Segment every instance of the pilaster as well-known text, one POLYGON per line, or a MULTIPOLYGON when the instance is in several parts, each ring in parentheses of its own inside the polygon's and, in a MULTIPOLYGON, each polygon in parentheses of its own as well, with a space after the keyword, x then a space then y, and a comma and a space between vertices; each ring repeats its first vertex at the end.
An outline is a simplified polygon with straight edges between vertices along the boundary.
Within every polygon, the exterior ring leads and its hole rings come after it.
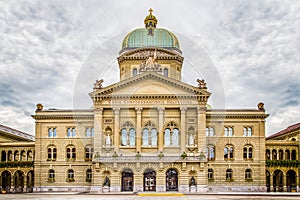
POLYGON ((181 128, 180 137, 181 145, 180 143, 181 147, 181 152, 185 151, 186 141, 185 142, 186 136, 186 110, 188 110, 184 107, 182 107, 180 108, 181 114, 181 128))
POLYGON ((161 107, 157 108, 158 110, 158 117, 159 121, 158 128, 159 129, 158 132, 158 143, 159 151, 163 151, 163 143, 164 135, 163 131, 164 117, 164 112, 165 108, 161 107))
POLYGON ((94 151, 97 152, 101 153, 102 151, 102 138, 103 132, 102 128, 103 118, 103 108, 96 108, 94 112, 94 151))
POLYGON ((198 107, 197 112, 197 119, 198 137, 198 151, 201 152, 205 152, 206 144, 206 137, 205 133, 206 129, 206 108, 204 107, 198 107))
POLYGON ((117 152, 119 151, 120 133, 119 132, 120 126, 120 108, 113 108, 114 114, 114 145, 113 143, 114 147, 114 151, 117 152))
POLYGON ((137 152, 141 152, 142 136, 141 130, 142 126, 141 122, 142 112, 142 108, 135 108, 136 112, 136 120, 137 124, 136 125, 136 150, 137 152))

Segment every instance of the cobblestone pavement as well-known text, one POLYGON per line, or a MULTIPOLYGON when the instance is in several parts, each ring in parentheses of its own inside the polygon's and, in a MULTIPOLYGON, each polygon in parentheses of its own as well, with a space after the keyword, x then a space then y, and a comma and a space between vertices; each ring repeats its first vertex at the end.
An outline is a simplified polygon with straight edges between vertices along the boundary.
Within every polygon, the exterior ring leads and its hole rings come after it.
POLYGON ((0 199, 3 200, 36 200, 34 199, 43 200, 66 200, 64 199, 73 200, 86 200, 84 199, 91 200, 215 200, 219 199, 226 200, 247 200, 245 199, 254 200, 283 200, 296 199, 300 199, 300 195, 295 196, 289 195, 263 195, 265 196, 257 195, 241 195, 235 194, 213 195, 214 194, 208 195, 195 195, 173 196, 149 196, 127 195, 101 195, 79 194, 34 194, 0 194, 0 199))

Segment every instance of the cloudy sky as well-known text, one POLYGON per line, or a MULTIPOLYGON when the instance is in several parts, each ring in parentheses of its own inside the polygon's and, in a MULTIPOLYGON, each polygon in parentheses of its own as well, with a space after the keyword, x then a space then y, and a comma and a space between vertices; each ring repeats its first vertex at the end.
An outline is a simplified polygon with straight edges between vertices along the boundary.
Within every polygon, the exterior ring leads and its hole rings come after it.
POLYGON ((118 81, 119 73, 116 63, 116 58, 121 47, 122 38, 131 30, 143 26, 143 20, 151 6, 154 10, 153 14, 158 18, 158 26, 167 28, 177 34, 180 40, 183 52, 186 59, 184 81, 196 85, 194 78, 189 77, 192 67, 199 69, 199 77, 206 79, 209 88, 212 93, 211 102, 216 102, 221 98, 217 94, 218 87, 224 94, 224 107, 229 108, 255 108, 259 101, 264 102, 266 110, 270 115, 267 121, 267 135, 274 133, 294 123, 300 122, 300 1, 295 0, 275 1, 262 0, 240 1, 227 0, 221 1, 182 1, 178 2, 157 0, 115 1, 64 1, 60 0, 42 1, 22 1, 0 0, 0 123, 29 133, 34 134, 34 120, 30 117, 34 113, 36 104, 41 103, 47 108, 73 108, 75 104, 83 108, 91 107, 91 103, 87 94, 92 91, 92 83, 98 78, 104 78, 106 85, 118 81), (208 66, 217 76, 213 77, 206 73, 204 65, 208 66), (100 73, 86 74, 88 68, 96 68, 100 73), (205 55, 204 63, 196 58, 199 54, 205 55), (111 76, 104 76, 104 71, 111 76))

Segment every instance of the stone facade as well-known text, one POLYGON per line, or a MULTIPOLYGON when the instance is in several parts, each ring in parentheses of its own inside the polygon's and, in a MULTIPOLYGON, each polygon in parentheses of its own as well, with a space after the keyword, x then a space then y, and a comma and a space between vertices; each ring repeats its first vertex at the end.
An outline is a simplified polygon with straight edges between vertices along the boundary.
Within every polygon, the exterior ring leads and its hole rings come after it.
POLYGON ((34 184, 34 157, 35 151, 34 144, 34 136, 25 133, 0 124, 0 161, 0 189, 2 193, 17 192, 32 192, 34 184))
POLYGON ((98 80, 95 84, 93 90, 89 95, 93 101, 93 108, 86 110, 45 110, 40 103, 33 117, 36 121, 35 164, 35 191, 71 191, 114 192, 131 191, 135 192, 144 191, 173 191, 199 193, 223 191, 266 191, 265 166, 265 119, 267 115, 261 102, 257 109, 220 110, 208 108, 207 103, 210 94, 204 80, 195 80, 196 85, 190 85, 181 81, 183 59, 177 37, 165 29, 156 29, 157 20, 151 13, 145 19, 146 30, 137 29, 127 35, 124 40, 118 59, 120 71, 120 82, 105 87, 101 86, 104 80, 98 80), (161 38, 155 35, 160 34, 161 38))

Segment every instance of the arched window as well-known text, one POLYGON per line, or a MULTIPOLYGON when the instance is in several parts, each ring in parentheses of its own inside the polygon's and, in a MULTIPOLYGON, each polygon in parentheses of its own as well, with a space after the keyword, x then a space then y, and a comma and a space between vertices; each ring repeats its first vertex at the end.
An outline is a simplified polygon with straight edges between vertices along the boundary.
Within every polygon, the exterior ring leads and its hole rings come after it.
POLYGON ((48 172, 48 181, 50 182, 54 182, 55 180, 55 171, 52 169, 51 168, 48 172))
POLYGON ((157 131, 154 125, 150 120, 145 126, 145 128, 143 130, 143 134, 142 139, 143 137, 143 144, 141 145, 146 146, 157 146, 157 131))
POLYGON ((245 172, 245 180, 250 181, 252 178, 252 173, 251 169, 246 169, 245 172))
POLYGON ((270 150, 268 148, 266 151, 266 159, 269 160, 270 160, 270 150))
POLYGON ((283 160, 283 150, 281 148, 279 151, 278 158, 279 156, 279 160, 283 160))
POLYGON ((290 154, 291 155, 289 150, 286 150, 285 152, 285 156, 286 160, 291 160, 290 154))
POLYGON ((68 182, 72 182, 75 181, 74 176, 74 170, 72 169, 68 169, 67 173, 67 177, 66 181, 68 182))
POLYGON ((22 161, 26 161, 26 153, 23 149, 20 154, 20 160, 22 161))
POLYGON ((163 72, 164 76, 168 77, 168 69, 166 68, 164 68, 163 72))
POLYGON ((207 159, 210 160, 215 160, 215 147, 213 145, 209 145, 206 149, 207 159))
POLYGON ((134 68, 132 74, 133 72, 133 77, 136 76, 137 76, 137 72, 138 72, 136 68, 134 68))
POLYGON ((233 181, 233 170, 231 169, 227 169, 226 172, 226 181, 233 181))
POLYGON ((234 149, 232 145, 227 145, 224 149, 224 159, 226 160, 230 159, 234 159, 234 149))
POLYGON ((142 135, 143 139, 143 146, 148 146, 149 142, 148 144, 149 140, 149 133, 148 135, 149 130, 146 128, 144 129, 143 130, 143 137, 142 135))
POLYGON ((179 131, 176 127, 173 131, 172 138, 172 145, 174 146, 178 146, 179 144, 179 131))
POLYGON ((19 161, 19 159, 20 155, 18 150, 17 149, 14 153, 14 161, 19 161))
POLYGON ((168 129, 165 129, 164 134, 164 143, 165 141, 164 145, 166 146, 170 146, 171 145, 170 140, 171 142, 171 136, 170 138, 171 134, 171 133, 170 129, 166 128, 168 129))
POLYGON ((124 146, 135 146, 136 134, 136 132, 133 126, 130 122, 126 122, 123 126, 123 128, 121 130, 121 145, 124 146))
POLYGON ((1 155, 1 162, 5 162, 7 158, 6 157, 6 151, 2 150, 1 155))
POLYGON ((272 160, 277 160, 277 152, 274 148, 272 151, 272 160))
POLYGON ((243 150, 243 156, 244 160, 252 160, 253 158, 253 150, 252 146, 248 145, 244 147, 243 150))
POLYGON ((94 150, 92 146, 91 145, 87 145, 85 148, 85 161, 91 161, 93 156, 93 152, 94 150))
POLYGON ((87 169, 86 172, 86 182, 91 182, 92 180, 92 169, 87 169))
POLYGON ((296 160, 297 159, 296 156, 296 150, 292 150, 292 160, 296 160))
POLYGON ((76 159, 76 148, 72 146, 68 146, 66 150, 67 157, 67 161, 75 161, 76 159))
POLYGON ((209 168, 211 169, 208 169, 208 180, 213 180, 214 178, 214 176, 213 169, 209 168))
POLYGON ((210 137, 208 136, 214 136, 214 128, 212 127, 207 127, 206 130, 206 136, 210 137))

